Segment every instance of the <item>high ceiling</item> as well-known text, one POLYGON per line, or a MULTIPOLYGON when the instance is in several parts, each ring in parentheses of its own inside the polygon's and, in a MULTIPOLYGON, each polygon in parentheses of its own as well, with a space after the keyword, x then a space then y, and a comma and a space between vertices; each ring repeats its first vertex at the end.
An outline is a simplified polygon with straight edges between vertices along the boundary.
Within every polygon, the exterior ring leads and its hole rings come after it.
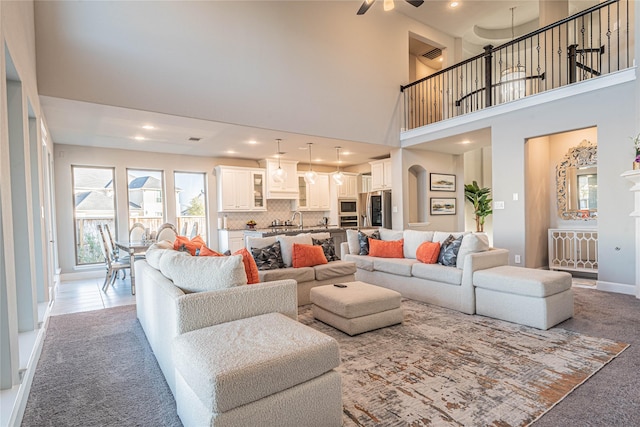
MULTIPOLYGON (((94 104, 46 96, 41 96, 41 102, 53 140, 57 143, 215 157, 229 157, 253 159, 272 157, 276 151, 275 138, 282 138, 281 151, 287 153, 284 157, 306 163, 309 158, 307 143, 312 143, 313 163, 336 164, 335 146, 341 146, 342 166, 364 163, 388 155, 390 147, 351 141, 325 138, 273 130, 174 116, 153 112, 94 104), (145 124, 154 129, 144 129, 145 124), (196 142, 189 138, 200 138, 196 142)), ((481 38, 478 34, 503 36, 505 28, 510 31, 512 19, 511 8, 515 7, 513 14, 514 26, 521 27, 534 20, 537 25, 538 1, 497 1, 466 0, 453 10, 448 1, 428 0, 418 9, 403 1, 395 0, 395 9, 392 13, 401 13, 451 36, 462 38, 466 52, 487 43, 487 39, 481 38)), ((481 145, 486 145, 488 141, 477 141, 484 135, 461 135, 460 140, 469 140, 471 144, 457 146, 453 153, 457 154, 481 145)), ((590 6, 595 1, 579 0, 570 2, 571 12, 590 6)), ((451 152, 453 148, 443 149, 444 145, 432 144, 428 150, 451 152)), ((382 0, 371 7, 382 8, 382 0)), ((354 0, 354 15, 359 5, 354 0)), ((360 19, 367 19, 369 15, 363 15, 360 19)))

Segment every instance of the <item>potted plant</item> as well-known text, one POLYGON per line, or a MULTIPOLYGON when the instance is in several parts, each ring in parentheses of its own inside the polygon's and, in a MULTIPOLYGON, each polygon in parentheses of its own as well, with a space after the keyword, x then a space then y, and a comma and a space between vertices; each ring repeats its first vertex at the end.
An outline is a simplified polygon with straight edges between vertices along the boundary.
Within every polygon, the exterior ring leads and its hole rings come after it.
POLYGON ((255 229, 256 225, 257 224, 255 220, 249 220, 246 224, 247 228, 250 229, 255 229))
POLYGON ((492 213, 491 203, 492 199, 489 198, 491 190, 488 188, 480 188, 475 180, 472 184, 465 184, 465 199, 473 204, 476 224, 476 232, 483 232, 484 228, 485 218, 492 213))

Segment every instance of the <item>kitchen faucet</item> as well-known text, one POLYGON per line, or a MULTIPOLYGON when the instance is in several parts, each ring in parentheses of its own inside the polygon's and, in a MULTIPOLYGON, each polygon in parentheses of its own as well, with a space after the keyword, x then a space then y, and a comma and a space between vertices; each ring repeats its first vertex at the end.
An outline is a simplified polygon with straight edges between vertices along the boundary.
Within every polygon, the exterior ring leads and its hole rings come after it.
POLYGON ((303 216, 301 211, 294 211, 293 215, 292 215, 291 219, 292 223, 297 213, 299 216, 299 228, 302 229, 303 229, 303 216))

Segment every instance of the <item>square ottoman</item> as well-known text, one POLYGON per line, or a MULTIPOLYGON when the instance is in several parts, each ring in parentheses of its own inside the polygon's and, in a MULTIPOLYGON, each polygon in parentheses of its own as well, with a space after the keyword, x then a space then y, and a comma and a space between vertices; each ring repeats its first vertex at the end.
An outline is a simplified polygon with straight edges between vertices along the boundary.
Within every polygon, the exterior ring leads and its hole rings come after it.
POLYGON ((573 316, 574 308, 573 293, 571 289, 572 277, 569 273, 510 266, 501 266, 477 271, 473 274, 473 283, 475 288, 476 306, 476 314, 508 321, 545 330, 573 316))
POLYGON ((340 426, 342 422, 341 377, 333 368, 341 364, 337 340, 278 313, 270 313, 195 330, 176 337, 172 344, 176 381, 176 402, 178 415, 185 426, 235 427, 258 426, 311 426, 315 427, 340 426))
POLYGON ((403 322, 403 312, 401 308, 401 294, 395 291, 358 281, 342 283, 347 287, 337 287, 333 285, 319 286, 311 289, 310 296, 313 316, 317 319, 334 327, 352 336, 358 334, 403 322))

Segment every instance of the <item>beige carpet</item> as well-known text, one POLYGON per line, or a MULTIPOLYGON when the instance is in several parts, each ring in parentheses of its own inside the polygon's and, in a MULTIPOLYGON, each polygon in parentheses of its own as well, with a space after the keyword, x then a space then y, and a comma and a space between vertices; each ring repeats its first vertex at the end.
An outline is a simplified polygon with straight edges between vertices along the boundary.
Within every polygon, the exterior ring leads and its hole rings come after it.
POLYGON ((344 426, 525 426, 533 422, 624 350, 627 344, 587 336, 557 328, 544 331, 479 316, 473 316, 404 299, 405 320, 402 324, 351 337, 312 318, 310 306, 300 307, 300 321, 337 339, 341 348, 342 363, 339 369, 343 382, 344 426))

